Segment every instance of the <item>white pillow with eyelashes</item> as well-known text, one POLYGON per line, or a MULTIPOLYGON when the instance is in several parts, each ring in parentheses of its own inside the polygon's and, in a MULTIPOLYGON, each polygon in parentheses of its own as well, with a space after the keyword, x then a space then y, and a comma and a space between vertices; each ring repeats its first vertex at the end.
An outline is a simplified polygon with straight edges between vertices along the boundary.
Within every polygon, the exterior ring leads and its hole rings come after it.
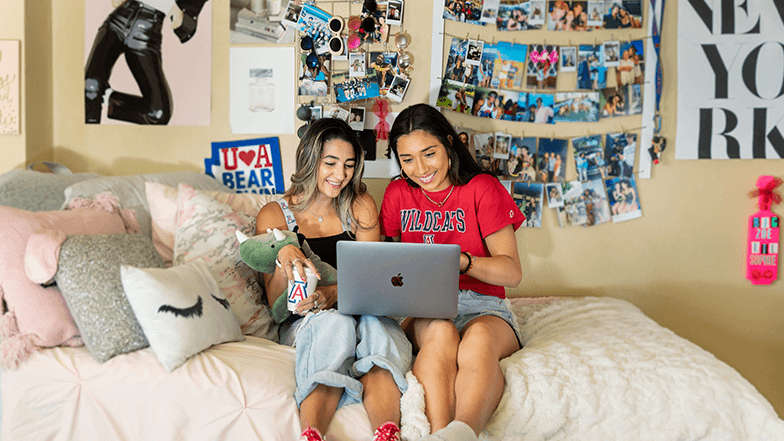
POLYGON ((244 338, 235 315, 206 263, 201 259, 182 265, 164 269, 143 269, 125 265, 121 266, 121 279, 126 296, 149 343, 156 356, 166 370, 171 372, 192 356, 214 345, 226 342, 239 341, 244 338))

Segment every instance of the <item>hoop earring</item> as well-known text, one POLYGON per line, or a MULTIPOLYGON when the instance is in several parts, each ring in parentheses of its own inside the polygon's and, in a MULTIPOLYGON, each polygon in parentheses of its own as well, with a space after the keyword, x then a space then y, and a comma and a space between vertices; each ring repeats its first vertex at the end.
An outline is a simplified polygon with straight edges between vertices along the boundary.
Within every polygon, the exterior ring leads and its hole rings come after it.
POLYGON ((409 178, 401 168, 401 173, 400 171, 401 177, 402 177, 407 180, 409 179, 409 178))

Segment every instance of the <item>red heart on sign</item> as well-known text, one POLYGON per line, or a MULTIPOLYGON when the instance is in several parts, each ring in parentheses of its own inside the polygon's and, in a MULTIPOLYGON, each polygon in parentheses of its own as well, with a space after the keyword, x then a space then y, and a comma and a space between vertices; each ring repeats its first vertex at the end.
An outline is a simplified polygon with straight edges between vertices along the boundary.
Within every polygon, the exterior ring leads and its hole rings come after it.
POLYGON ((241 151, 243 152, 239 152, 239 157, 246 165, 250 166, 253 161, 254 161, 256 153, 252 151, 241 151))

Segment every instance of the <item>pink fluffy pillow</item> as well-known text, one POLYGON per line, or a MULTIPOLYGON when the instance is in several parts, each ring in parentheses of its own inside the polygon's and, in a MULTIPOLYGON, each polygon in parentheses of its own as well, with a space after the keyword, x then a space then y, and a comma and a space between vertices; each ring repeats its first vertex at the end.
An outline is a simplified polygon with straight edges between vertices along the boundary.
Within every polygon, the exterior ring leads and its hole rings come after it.
MULTIPOLYGON (((147 181, 144 186, 151 219, 152 240, 155 247, 161 255, 166 265, 171 267, 177 224, 178 200, 178 189, 163 184, 147 181)), ((263 205, 282 196, 280 195, 266 195, 247 193, 230 193, 214 191, 206 191, 200 190, 200 192, 207 195, 220 202, 227 204, 235 211, 241 212, 251 216, 256 217, 263 205)))
POLYGON ((0 298, 4 299, 8 309, 0 319, 0 361, 5 368, 13 368, 35 348, 62 345, 76 346, 81 345, 81 339, 63 297, 56 287, 43 287, 28 279, 25 270, 25 251, 30 237, 36 233, 48 230, 58 230, 68 235, 81 234, 113 234, 126 233, 129 229, 138 231, 138 226, 126 228, 126 222, 117 207, 107 206, 99 208, 79 208, 71 210, 42 212, 33 212, 0 206, 0 258, 0 298))

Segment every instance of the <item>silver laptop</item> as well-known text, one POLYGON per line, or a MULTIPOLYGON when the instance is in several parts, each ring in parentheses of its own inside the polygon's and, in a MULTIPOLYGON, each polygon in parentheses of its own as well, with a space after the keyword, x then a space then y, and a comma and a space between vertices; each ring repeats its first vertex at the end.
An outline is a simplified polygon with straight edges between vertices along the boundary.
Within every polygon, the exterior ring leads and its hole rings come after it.
POLYGON ((383 242, 341 241, 337 243, 338 287, 338 311, 343 314, 401 316, 451 319, 457 316, 457 300, 459 277, 460 247, 456 245, 383 242))

